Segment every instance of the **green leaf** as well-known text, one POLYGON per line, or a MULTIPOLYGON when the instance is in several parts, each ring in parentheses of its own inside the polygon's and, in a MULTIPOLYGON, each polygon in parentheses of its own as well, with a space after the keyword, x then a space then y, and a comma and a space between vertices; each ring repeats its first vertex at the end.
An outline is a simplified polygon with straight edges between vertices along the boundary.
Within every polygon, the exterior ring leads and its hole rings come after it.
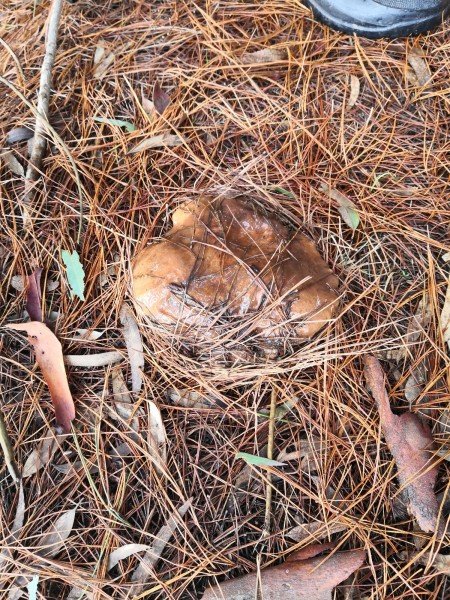
POLYGON ((241 458, 251 465, 260 466, 283 466, 285 463, 263 457, 258 456, 243 452, 239 452, 236 454, 236 458, 241 458))
POLYGON ((134 124, 128 121, 122 120, 105 118, 101 117, 94 117, 94 121, 111 125, 115 126, 124 127, 128 132, 132 132, 136 131, 136 128, 134 124))
POLYGON ((281 194, 291 199, 296 199, 296 197, 292 192, 281 187, 274 187, 273 190, 276 194, 277 193, 281 194))
POLYGON ((77 296, 80 300, 84 300, 84 279, 85 275, 83 267, 79 259, 79 254, 75 251, 72 253, 66 250, 62 250, 61 255, 66 268, 67 277, 71 293, 71 297, 77 296))

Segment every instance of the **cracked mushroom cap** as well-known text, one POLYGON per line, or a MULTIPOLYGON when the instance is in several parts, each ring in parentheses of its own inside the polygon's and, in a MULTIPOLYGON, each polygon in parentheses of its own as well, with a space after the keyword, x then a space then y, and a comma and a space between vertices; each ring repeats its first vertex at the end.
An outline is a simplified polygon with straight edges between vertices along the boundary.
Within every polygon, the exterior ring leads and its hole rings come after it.
POLYGON ((209 197, 203 197, 196 201, 184 203, 173 213, 173 227, 164 238, 141 251, 134 261, 132 273, 133 295, 139 309, 154 322, 183 337, 188 345, 196 348, 195 353, 202 354, 202 348, 238 348, 248 351, 260 350, 269 355, 276 354, 288 345, 311 338, 335 315, 338 299, 338 280, 321 257, 312 241, 302 233, 291 234, 286 226, 274 216, 267 216, 243 198, 216 199, 209 197))

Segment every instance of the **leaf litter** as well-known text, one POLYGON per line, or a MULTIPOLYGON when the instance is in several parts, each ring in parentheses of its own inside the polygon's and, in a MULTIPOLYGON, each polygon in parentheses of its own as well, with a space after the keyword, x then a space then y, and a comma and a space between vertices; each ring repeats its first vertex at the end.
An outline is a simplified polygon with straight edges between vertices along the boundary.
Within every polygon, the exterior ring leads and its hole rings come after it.
POLYGON ((389 398, 385 387, 383 371, 379 362, 374 356, 365 356, 364 361, 366 382, 376 402, 384 435, 388 447, 394 458, 397 468, 397 475, 403 489, 409 511, 415 518, 420 528, 425 532, 434 532, 438 526, 438 503, 434 490, 438 469, 432 462, 433 437, 428 426, 424 424, 417 415, 407 412, 399 416, 395 415, 390 408, 389 398))

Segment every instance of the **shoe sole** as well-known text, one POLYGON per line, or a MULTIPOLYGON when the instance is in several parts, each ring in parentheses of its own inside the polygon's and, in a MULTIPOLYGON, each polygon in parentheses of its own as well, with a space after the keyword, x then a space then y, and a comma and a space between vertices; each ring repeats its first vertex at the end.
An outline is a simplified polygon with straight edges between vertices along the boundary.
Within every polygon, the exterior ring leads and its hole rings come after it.
POLYGON ((450 9, 434 14, 425 16, 419 20, 415 19, 408 22, 403 22, 399 25, 395 24, 383 25, 382 23, 372 27, 362 26, 356 23, 350 24, 338 18, 321 7, 316 4, 314 0, 304 0, 304 4, 310 7, 315 17, 321 22, 333 29, 349 34, 355 34, 371 39, 405 37, 414 36, 441 25, 450 9))

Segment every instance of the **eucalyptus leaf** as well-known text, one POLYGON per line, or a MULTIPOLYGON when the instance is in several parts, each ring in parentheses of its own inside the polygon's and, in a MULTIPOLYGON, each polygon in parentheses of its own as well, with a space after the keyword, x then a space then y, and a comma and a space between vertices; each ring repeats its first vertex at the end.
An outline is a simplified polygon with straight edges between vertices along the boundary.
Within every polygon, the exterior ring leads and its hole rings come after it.
POLYGON ((284 466, 285 463, 264 457, 258 456, 243 452, 239 452, 236 454, 236 458, 241 458, 249 464, 257 466, 284 466))

